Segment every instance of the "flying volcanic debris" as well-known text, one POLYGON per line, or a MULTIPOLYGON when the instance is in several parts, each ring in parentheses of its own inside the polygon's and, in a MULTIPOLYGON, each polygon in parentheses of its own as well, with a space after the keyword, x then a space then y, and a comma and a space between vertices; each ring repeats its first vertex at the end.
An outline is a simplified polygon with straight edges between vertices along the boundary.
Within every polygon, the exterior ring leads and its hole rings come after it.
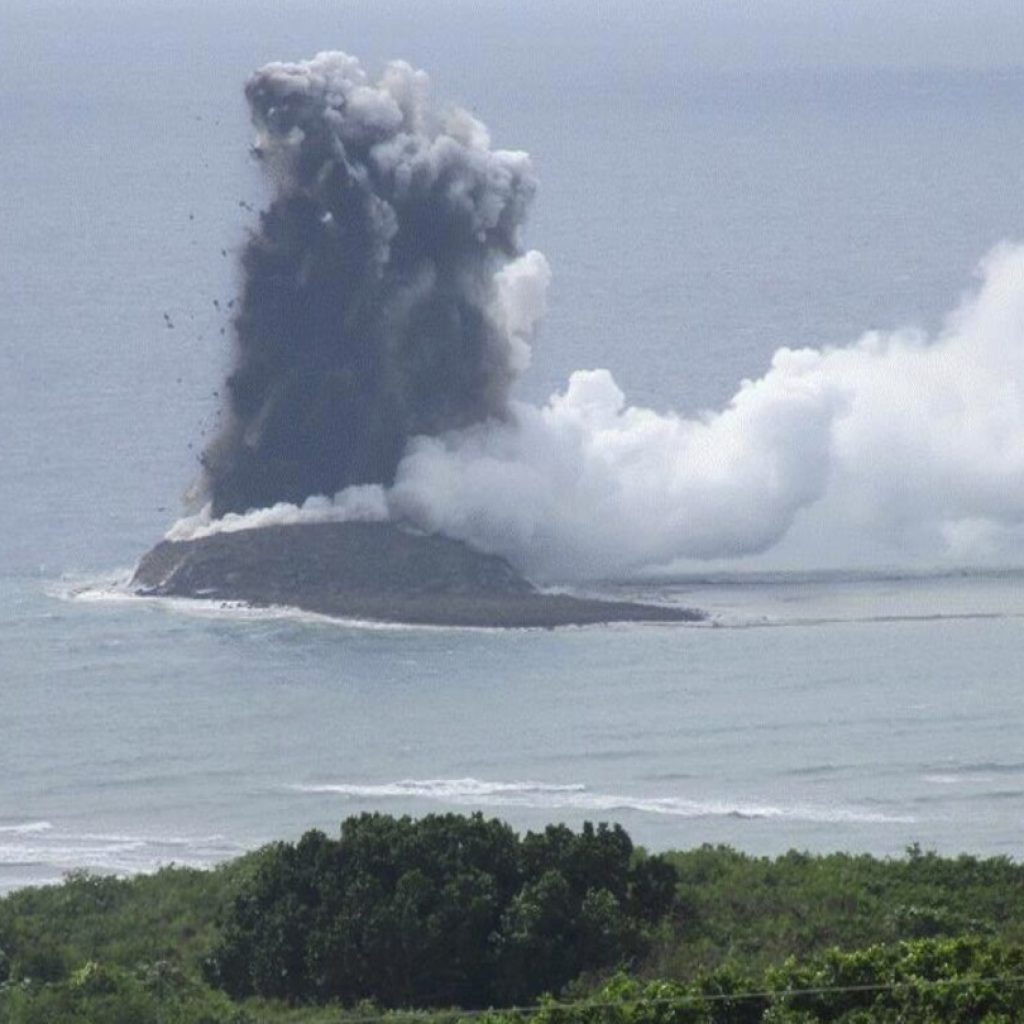
POLYGON ((301 63, 272 63, 252 75, 245 89, 258 134, 254 152, 271 174, 276 193, 242 254, 244 285, 236 321, 236 353, 228 384, 228 414, 224 427, 203 455, 205 487, 214 516, 337 492, 353 484, 391 484, 409 438, 463 428, 488 418, 505 418, 508 386, 529 352, 517 339, 501 291, 524 276, 548 274, 541 254, 521 255, 518 235, 536 185, 526 153, 492 150, 486 128, 462 109, 438 110, 430 104, 427 77, 404 62, 392 62, 373 83, 356 59, 335 51, 301 63))

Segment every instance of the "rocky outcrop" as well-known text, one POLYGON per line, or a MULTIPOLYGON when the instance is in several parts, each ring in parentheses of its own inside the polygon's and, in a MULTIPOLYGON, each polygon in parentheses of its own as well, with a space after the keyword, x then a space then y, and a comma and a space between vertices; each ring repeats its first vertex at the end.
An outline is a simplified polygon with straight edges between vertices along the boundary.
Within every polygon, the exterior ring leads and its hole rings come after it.
POLYGON ((481 553, 462 543, 442 536, 412 533, 390 524, 353 522, 289 525, 220 533, 187 541, 162 541, 142 558, 131 584, 141 596, 169 596, 245 602, 254 606, 288 606, 339 618, 411 624, 492 627, 548 627, 617 622, 683 622, 700 620, 702 614, 687 609, 600 600, 539 591, 500 557, 481 553))

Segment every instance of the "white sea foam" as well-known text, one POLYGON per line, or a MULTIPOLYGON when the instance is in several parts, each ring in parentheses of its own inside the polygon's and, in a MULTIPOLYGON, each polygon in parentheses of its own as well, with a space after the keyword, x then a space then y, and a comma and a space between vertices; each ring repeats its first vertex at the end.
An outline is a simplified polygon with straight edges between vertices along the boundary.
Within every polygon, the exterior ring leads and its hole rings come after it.
POLYGON ((0 825, 0 834, 7 834, 28 835, 46 832, 51 830, 53 826, 49 821, 30 821, 27 822, 9 825, 0 825))
MULTIPOLYGON (((129 588, 128 577, 120 576, 116 581, 108 574, 91 581, 76 580, 73 584, 60 579, 46 589, 56 599, 91 603, 136 604, 160 608, 173 613, 203 619, 224 619, 244 622, 289 621, 371 632, 402 633, 444 633, 509 634, 505 627, 394 622, 328 615, 287 605, 254 605, 241 601, 220 598, 182 597, 141 594, 129 588)), ((665 627, 665 623, 613 623, 606 626, 598 623, 564 626, 564 630, 585 630, 601 628, 639 629, 665 627)), ((525 627, 519 631, 547 632, 547 627, 525 627)), ((670 625, 700 626, 705 623, 699 622, 670 625)))
POLYGON ((562 785, 533 782, 490 782, 469 778, 449 779, 404 780, 376 785, 341 784, 327 784, 294 787, 305 792, 324 792, 357 797, 391 797, 418 796, 439 799, 466 799, 483 798, 516 794, 549 794, 582 793, 587 788, 579 784, 562 785))
POLYGON ((138 594, 128 584, 132 573, 115 576, 108 574, 90 579, 58 580, 47 587, 47 592, 56 599, 91 603, 134 604, 155 607, 196 618, 247 621, 265 621, 290 620, 315 624, 328 624, 358 629, 377 630, 445 629, 454 627, 420 626, 333 617, 285 605, 254 606, 243 601, 138 594))
POLYGON ((289 787, 297 791, 315 794, 333 794, 358 800, 424 799, 459 806, 517 807, 602 813, 634 811, 642 813, 687 818, 726 817, 831 823, 912 823, 914 817, 888 814, 860 808, 803 804, 781 805, 759 802, 695 799, 673 796, 638 796, 592 792, 583 784, 551 784, 535 782, 490 782, 469 778, 453 779, 402 780, 377 784, 338 783, 302 784, 289 787))
POLYGON ((130 569, 116 569, 104 573, 87 575, 67 574, 46 583, 45 588, 47 594, 59 600, 72 600, 90 602, 118 601, 134 596, 128 585, 134 572, 130 569))
POLYGON ((923 781, 932 785, 947 786, 961 785, 966 783, 987 782, 992 782, 994 778, 982 776, 969 776, 953 774, 928 774, 921 777, 923 781))
POLYGON ((244 847, 219 835, 202 836, 79 832, 56 827, 49 822, 40 821, 0 827, 0 889, 10 889, 22 885, 54 881, 67 871, 81 869, 124 875, 152 872, 172 862, 180 866, 207 867, 244 852, 244 847))

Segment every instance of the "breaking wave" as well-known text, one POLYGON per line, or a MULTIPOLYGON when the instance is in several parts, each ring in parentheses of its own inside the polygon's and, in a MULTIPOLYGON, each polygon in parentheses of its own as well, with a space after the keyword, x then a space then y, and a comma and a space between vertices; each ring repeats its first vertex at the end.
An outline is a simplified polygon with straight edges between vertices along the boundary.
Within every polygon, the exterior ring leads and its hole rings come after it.
POLYGON ((103 874, 128 875, 153 872, 169 864, 191 867, 209 867, 246 851, 244 847, 219 835, 199 836, 170 836, 82 832, 56 827, 45 820, 0 827, 0 891, 7 891, 21 886, 59 882, 66 873, 77 870, 87 870, 103 874))
POLYGON ((49 821, 31 821, 17 824, 0 825, 0 834, 30 835, 42 833, 50 831, 53 827, 49 821))
POLYGON ((353 799, 371 801, 401 799, 422 799, 460 806, 513 807, 605 813, 634 811, 639 813, 687 818, 727 817, 750 819, 770 819, 830 823, 911 823, 912 817, 887 814, 860 808, 819 806, 807 804, 779 805, 756 802, 717 800, 700 800, 667 796, 645 797, 592 792, 584 784, 550 784, 535 782, 490 782, 469 778, 408 780, 376 784, 338 783, 302 784, 290 786, 295 791, 312 794, 332 794, 353 799))

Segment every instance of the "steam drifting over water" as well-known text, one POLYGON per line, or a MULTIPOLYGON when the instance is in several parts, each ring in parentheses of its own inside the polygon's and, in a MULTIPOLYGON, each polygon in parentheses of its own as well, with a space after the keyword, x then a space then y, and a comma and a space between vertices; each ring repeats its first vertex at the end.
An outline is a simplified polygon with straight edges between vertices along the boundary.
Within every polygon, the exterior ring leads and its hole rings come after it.
POLYGON ((227 427, 206 454, 207 510, 172 527, 171 538, 290 521, 389 517, 502 554, 530 575, 548 579, 610 577, 682 559, 735 558, 765 552, 793 533, 893 552, 976 561, 1020 552, 1024 530, 1024 248, 1003 245, 982 261, 978 290, 960 304, 933 338, 911 329, 871 333, 843 348, 780 348, 763 376, 743 382, 725 409, 689 415, 630 407, 608 369, 580 370, 542 408, 508 398, 515 376, 526 368, 550 273, 542 254, 521 252, 519 233, 535 185, 526 155, 491 150, 485 127, 465 113, 432 107, 425 75, 398 62, 374 82, 345 54, 322 54, 305 64, 268 65, 246 88, 260 136, 257 148, 279 189, 244 257, 246 276, 227 427))
POLYGON ((804 510, 804 531, 890 545, 888 550, 977 559, 1013 549, 1019 544, 1024 502, 1024 248, 1001 247, 984 260, 980 290, 951 314, 935 339, 910 330, 868 334, 847 348, 780 349, 764 377, 744 383, 724 410, 689 418, 629 406, 607 370, 575 373, 566 390, 538 409, 518 403, 511 421, 413 442, 387 498, 391 512, 500 552, 533 571, 553 575, 608 575, 682 558, 727 558, 763 552, 784 538, 804 510))

